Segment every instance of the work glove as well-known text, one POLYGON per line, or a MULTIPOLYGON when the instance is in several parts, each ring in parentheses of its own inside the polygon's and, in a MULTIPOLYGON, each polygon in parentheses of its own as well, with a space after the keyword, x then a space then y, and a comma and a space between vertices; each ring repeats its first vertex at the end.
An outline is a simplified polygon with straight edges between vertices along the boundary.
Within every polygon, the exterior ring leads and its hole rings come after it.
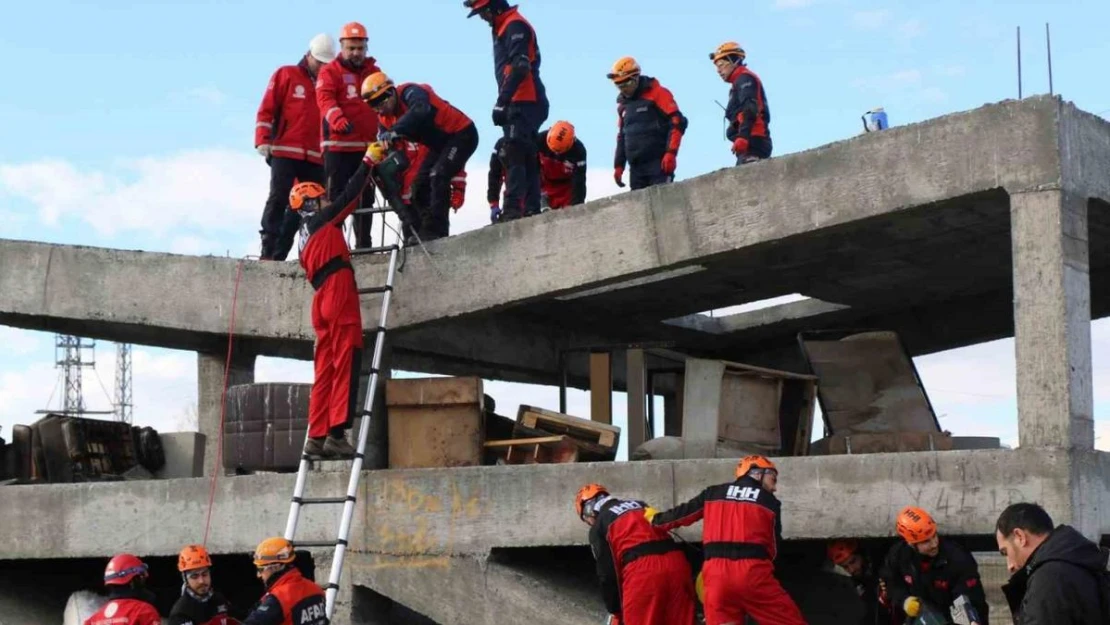
POLYGON ((458 209, 462 207, 465 201, 466 181, 465 171, 451 179, 451 184, 450 207, 457 212, 458 209))
POLYGON ((742 137, 735 140, 732 145, 732 150, 733 154, 738 155, 742 155, 747 153, 749 149, 749 141, 742 137))
POLYGON ((492 115, 492 120, 494 125, 500 127, 505 125, 508 120, 506 107, 499 104, 493 108, 492 115))
POLYGON ((677 161, 676 156, 673 152, 668 152, 662 157, 661 166, 663 173, 670 175, 673 174, 677 166, 677 161))
POLYGON ((905 598, 903 605, 903 610, 908 617, 917 617, 921 611, 921 603, 919 598, 912 596, 905 598))
POLYGON ((391 130, 387 130, 379 133, 378 137, 380 141, 388 146, 390 146, 399 139, 399 135, 395 132, 391 130))
POLYGON ((654 517, 658 512, 655 508, 648 506, 650 507, 645 508, 644 513, 644 517, 647 522, 651 523, 654 517))
POLYGON ((624 166, 615 168, 614 173, 614 180, 618 187, 623 188, 626 186, 622 181, 624 170, 624 166))
POLYGON ((255 147, 257 151, 263 158, 269 158, 271 155, 272 146, 269 144, 262 144, 255 147))
POLYGON ((502 214, 501 208, 496 204, 490 204, 490 217, 491 223, 498 223, 502 214))
POLYGON ((331 124, 331 127, 334 132, 341 135, 348 134, 353 131, 353 125, 341 114, 336 116, 331 124))

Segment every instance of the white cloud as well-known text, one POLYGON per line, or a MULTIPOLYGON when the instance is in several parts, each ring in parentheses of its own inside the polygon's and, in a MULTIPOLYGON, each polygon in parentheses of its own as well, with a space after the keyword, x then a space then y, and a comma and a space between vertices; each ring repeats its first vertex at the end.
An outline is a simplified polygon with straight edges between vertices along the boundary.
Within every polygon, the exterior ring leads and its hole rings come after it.
POLYGON ((217 87, 209 85, 189 89, 185 94, 189 99, 210 105, 218 105, 224 103, 228 97, 217 87))
POLYGON ((852 18, 852 22, 855 27, 862 30, 876 30, 887 24, 891 16, 891 12, 886 9, 873 10, 859 11, 853 14, 852 18))
POLYGON ((166 156, 153 156, 124 160, 111 170, 85 170, 63 160, 49 159, 20 164, 0 165, 0 193, 28 200, 38 209, 41 221, 48 225, 57 225, 60 220, 86 222, 100 235, 113 235, 124 231, 161 237, 188 228, 210 233, 227 232, 251 232, 259 219, 268 188, 269 172, 262 160, 252 151, 207 149, 185 151, 166 156))
POLYGON ((922 21, 917 19, 911 19, 903 22, 898 26, 897 30, 901 39, 906 40, 914 38, 920 35, 924 32, 924 25, 922 21))

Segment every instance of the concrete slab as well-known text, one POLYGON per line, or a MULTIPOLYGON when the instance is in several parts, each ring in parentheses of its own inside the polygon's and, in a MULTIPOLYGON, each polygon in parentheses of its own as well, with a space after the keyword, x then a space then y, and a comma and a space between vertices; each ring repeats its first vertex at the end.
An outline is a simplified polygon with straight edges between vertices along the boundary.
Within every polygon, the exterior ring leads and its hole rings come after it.
MULTIPOLYGON (((1063 186, 1084 197, 1110 199, 1110 192, 1098 174, 1110 167, 1110 125, 1054 98, 1038 97, 1001 103, 843 141, 741 168, 728 168, 678 183, 598 200, 584 206, 466 233, 430 244, 431 258, 412 252, 398 280, 389 326, 395 329, 398 368, 410 358, 424 370, 463 366, 488 377, 553 382, 558 349, 593 342, 668 340, 695 356, 739 358, 741 351, 789 343, 799 319, 780 319, 764 325, 741 324, 725 336, 662 323, 698 311, 798 292, 844 308, 802 317, 810 327, 866 322, 904 332, 915 354, 1012 334, 1008 193, 1063 186), (938 315, 927 332, 919 321, 925 311, 938 315), (970 306, 998 314, 966 314, 970 306)), ((237 261, 0 240, 0 324, 217 353, 228 327, 231 293, 240 268, 237 261)), ((242 267, 237 332, 245 346, 257 353, 309 358, 312 337, 309 319, 310 289, 295 264, 245 262, 242 267)), ((1090 277, 1096 285, 1110 273, 1110 210, 1092 211, 1090 277)), ((362 284, 381 282, 385 259, 358 259, 355 264, 362 284)), ((1110 314, 1110 292, 1092 287, 1091 308, 1094 317, 1110 314)), ((370 296, 364 306, 366 327, 375 327, 379 300, 370 296)))
MULTIPOLYGON (((978 450, 776 459, 782 473, 780 492, 784 508, 784 534, 787 539, 820 539, 837 536, 882 537, 893 536, 893 518, 904 504, 922 505, 931 511, 946 534, 991 535, 997 515, 1011 502, 1040 501, 1059 523, 1074 523, 1090 536, 1110 532, 1110 518, 1100 512, 1110 508, 1110 454, 1045 450, 978 450)), ((668 507, 689 498, 709 484, 730 479, 736 461, 724 459, 372 471, 365 473, 351 543, 353 551, 399 556, 485 555, 495 548, 586 545, 587 531, 573 512, 573 495, 582 483, 601 482, 620 495, 643 498, 658 507, 668 507)), ((0 559, 102 557, 123 549, 150 555, 171 555, 203 534, 210 482, 205 478, 116 483, 5 487, 0 526, 15 529, 20 539, 0 543, 0 559)), ((208 546, 216 553, 244 553, 253 548, 261 537, 283 531, 294 475, 268 475, 218 478, 208 546)), ((303 540, 333 539, 339 512, 309 508, 297 535, 303 540)), ((311 497, 344 493, 347 475, 342 472, 314 473, 307 488, 311 497)), ((698 526, 683 535, 691 539, 700 536, 698 526)))

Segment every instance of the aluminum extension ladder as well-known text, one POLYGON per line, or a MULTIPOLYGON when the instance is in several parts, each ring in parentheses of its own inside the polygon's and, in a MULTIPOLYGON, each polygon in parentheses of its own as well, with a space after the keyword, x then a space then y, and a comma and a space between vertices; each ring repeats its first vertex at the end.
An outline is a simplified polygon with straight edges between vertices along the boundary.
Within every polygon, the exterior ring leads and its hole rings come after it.
MULTIPOLYGON (((310 465, 313 460, 306 454, 302 452, 284 537, 293 543, 294 548, 335 548, 328 582, 325 587, 326 597, 326 613, 329 620, 333 617, 349 535, 353 519, 370 425, 373 418, 373 405, 377 392, 379 373, 385 339, 386 323, 397 265, 398 255, 404 253, 404 241, 401 228, 399 223, 396 229, 389 227, 396 235, 395 243, 379 247, 355 248, 349 253, 353 256, 389 253, 389 262, 385 285, 357 289, 359 295, 383 294, 370 372, 370 378, 362 410, 356 452, 353 461, 346 495, 339 497, 305 497, 304 493, 310 465), (320 542, 312 541, 296 541, 295 536, 302 507, 313 505, 339 505, 344 506, 336 540, 320 542)), ((383 197, 382 207, 356 209, 355 214, 381 214, 383 222, 382 237, 384 243, 386 214, 396 212, 383 197)))

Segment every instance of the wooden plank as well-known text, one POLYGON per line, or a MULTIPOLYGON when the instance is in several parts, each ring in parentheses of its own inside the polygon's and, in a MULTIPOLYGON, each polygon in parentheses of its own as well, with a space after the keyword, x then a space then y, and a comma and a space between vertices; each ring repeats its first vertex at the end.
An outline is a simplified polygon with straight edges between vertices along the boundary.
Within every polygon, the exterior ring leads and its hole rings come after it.
POLYGON ((570 463, 578 461, 579 446, 573 439, 564 435, 556 436, 490 441, 484 444, 485 448, 493 453, 501 464, 527 464, 570 463))
POLYGON ((564 435, 552 436, 529 438, 521 438, 487 441, 482 445, 487 448, 502 447, 506 447, 516 445, 528 445, 548 443, 556 443, 564 441, 568 438, 564 435))
POLYGON ((591 419, 596 422, 612 424, 612 383, 611 354, 607 352, 595 352, 590 354, 589 361, 591 419))
POLYGON ((743 371, 759 374, 782 378, 809 380, 817 381, 817 376, 810 374, 803 374, 761 367, 730 361, 719 361, 724 364, 726 368, 734 372, 739 373, 743 371))
POLYGON ((627 408, 628 449, 634 450, 646 440, 646 375, 643 349, 627 349, 626 354, 627 408))
MULTIPOLYGON (((615 459, 616 447, 606 447, 579 439, 573 439, 579 450, 579 459, 583 461, 610 461, 615 459)), ((524 438, 543 438, 553 433, 537 428, 527 426, 517 421, 512 431, 512 437, 519 439, 524 438)))
POLYGON ((521 405, 518 414, 518 421, 527 427, 536 428, 555 433, 564 433, 582 440, 595 443, 604 447, 616 447, 619 441, 621 428, 607 424, 600 423, 554 412, 531 406, 521 405))
POLYGON ((475 405, 480 409, 483 403, 483 389, 481 377, 431 377, 426 378, 386 379, 386 407, 440 406, 453 405, 475 405))

